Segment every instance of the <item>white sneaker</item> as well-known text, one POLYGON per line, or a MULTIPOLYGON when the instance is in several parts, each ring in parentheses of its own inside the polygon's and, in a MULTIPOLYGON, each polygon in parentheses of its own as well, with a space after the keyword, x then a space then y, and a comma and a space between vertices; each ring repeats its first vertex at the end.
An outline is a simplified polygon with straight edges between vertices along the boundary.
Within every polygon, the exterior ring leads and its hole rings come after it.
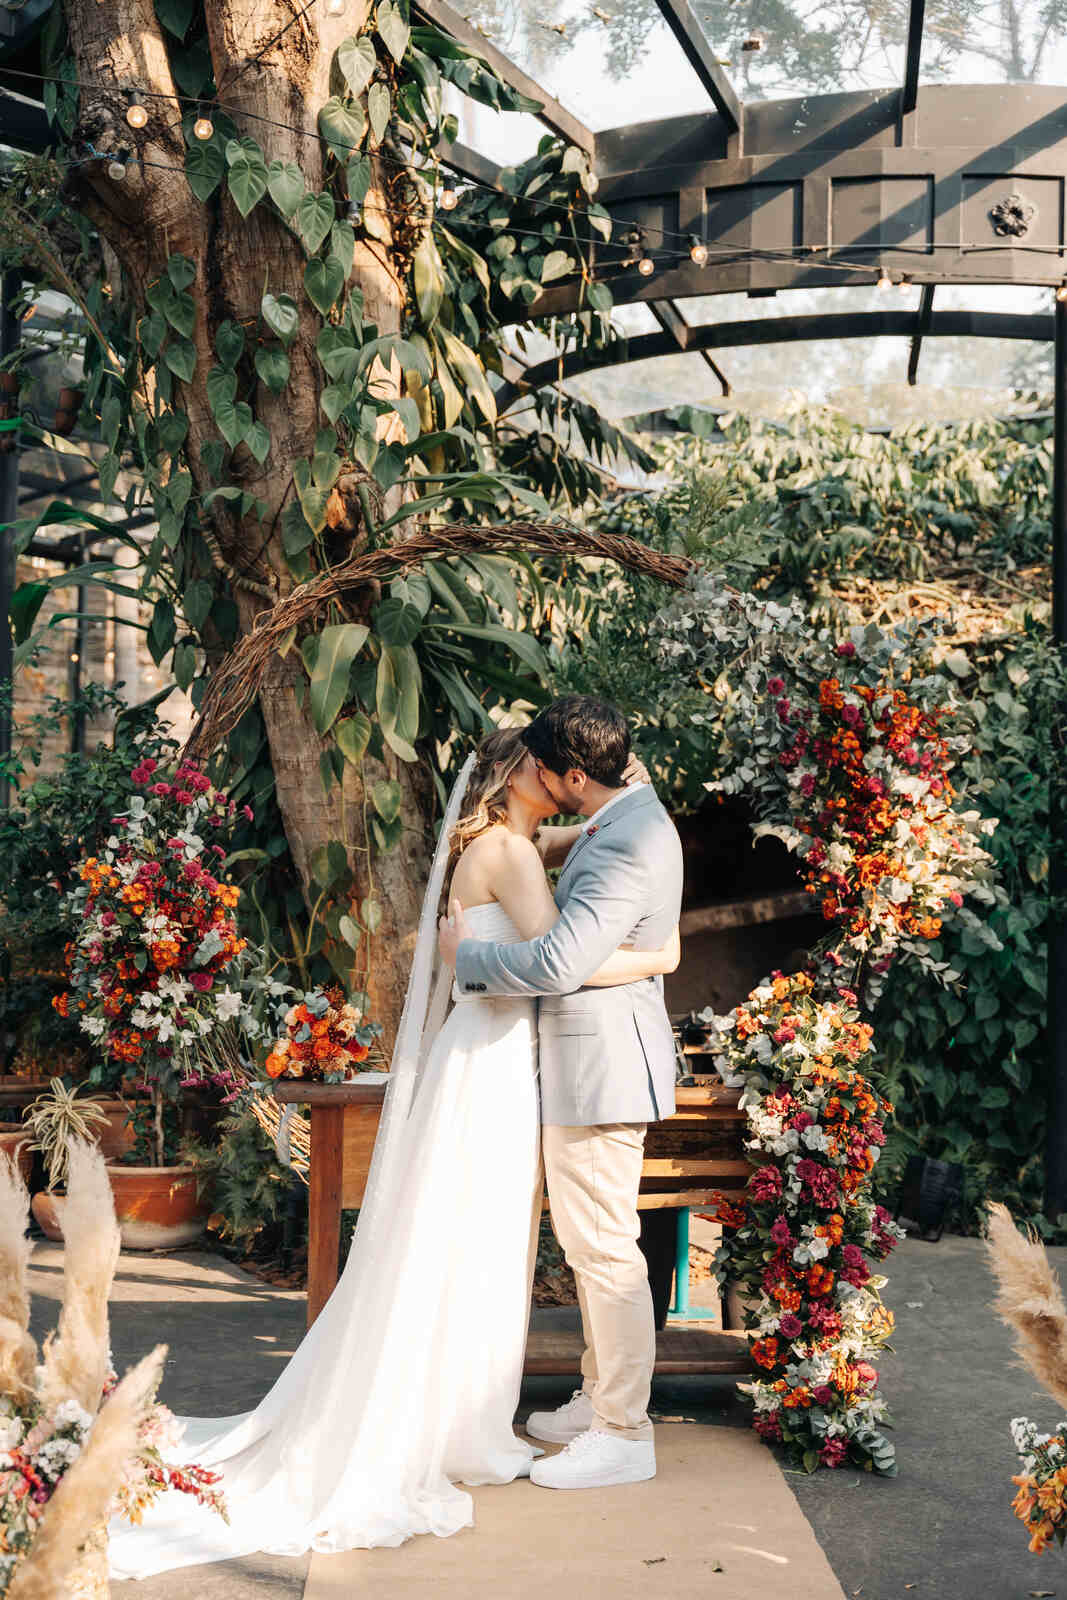
POLYGON ((570 1400, 553 1412, 536 1412, 531 1414, 525 1426, 526 1433, 535 1438, 552 1443, 566 1444, 591 1428, 593 1420, 593 1408, 591 1398, 582 1388, 573 1392, 570 1400))
POLYGON ((531 1481, 539 1486, 557 1489, 578 1489, 617 1485, 651 1479, 656 1473, 656 1460, 653 1440, 629 1440, 591 1428, 577 1437, 559 1454, 534 1464, 530 1473, 531 1481))

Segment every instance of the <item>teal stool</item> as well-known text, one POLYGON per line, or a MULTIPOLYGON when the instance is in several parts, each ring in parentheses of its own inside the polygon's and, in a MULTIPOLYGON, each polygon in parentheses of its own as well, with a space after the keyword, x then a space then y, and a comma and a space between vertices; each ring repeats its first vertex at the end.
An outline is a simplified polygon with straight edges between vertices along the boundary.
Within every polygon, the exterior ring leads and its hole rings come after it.
POLYGON ((677 1214, 677 1220, 674 1303, 669 1308, 668 1317, 678 1320, 715 1320, 719 1315, 714 1309, 705 1307, 691 1307, 689 1299, 689 1257, 690 1207, 680 1207, 677 1214))

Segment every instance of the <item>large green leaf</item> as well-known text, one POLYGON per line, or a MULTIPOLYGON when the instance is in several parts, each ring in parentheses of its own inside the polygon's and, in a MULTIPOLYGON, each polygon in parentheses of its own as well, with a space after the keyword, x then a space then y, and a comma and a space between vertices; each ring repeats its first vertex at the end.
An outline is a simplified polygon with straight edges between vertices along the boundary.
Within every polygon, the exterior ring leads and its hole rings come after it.
POLYGON ((397 64, 401 63, 408 46, 411 30, 397 5, 391 0, 380 0, 377 10, 377 30, 397 64))
POLYGON ((370 629, 363 624, 346 623, 325 627, 318 636, 318 649, 310 684, 310 704, 312 720, 318 734, 325 734, 332 725, 348 695, 349 674, 354 660, 369 636, 370 629))
POLYGON ((290 360, 283 350, 261 347, 255 353, 255 365, 257 374, 260 379, 273 394, 280 394, 284 389, 290 376, 290 360))
POLYGON ((299 326, 299 310, 293 298, 284 294, 278 296, 268 293, 261 298, 261 313, 268 326, 287 346, 295 336, 299 326))
POLYGON ((217 189, 226 171, 226 163, 221 151, 214 143, 197 143, 186 150, 185 168, 188 184, 194 195, 201 203, 205 203, 217 189))
POLYGON ((334 732, 334 739, 344 758, 353 764, 357 764, 363 759, 369 744, 372 732, 372 725, 365 712, 358 712, 336 724, 334 732))
POLYGON ((309 254, 315 254, 329 233, 335 218, 334 198, 327 192, 317 194, 308 192, 299 203, 294 213, 293 221, 309 254))
POLYGON ((375 82, 371 87, 368 94, 368 113, 375 144, 380 143, 388 126, 391 110, 391 96, 388 88, 383 82, 375 82))
POLYGON ((218 406, 235 401, 237 386, 237 375, 230 369, 217 365, 209 371, 206 382, 206 391, 213 415, 217 416, 218 406))
POLYGON ((372 41, 367 36, 346 38, 339 46, 337 52, 337 63, 352 96, 358 99, 369 83, 377 65, 377 58, 372 41))
POLYGON ((420 318, 425 326, 429 327, 436 320, 442 301, 444 290, 444 274, 440 257, 432 231, 428 228, 421 239, 413 259, 414 283, 420 318))
POLYGON ((376 700, 379 721, 385 741, 401 759, 410 762, 416 760, 415 741, 418 735, 421 674, 415 653, 411 645, 399 647, 383 645, 376 679, 376 700))
MULTIPOLYGON (((329 149, 343 167, 358 153, 366 130, 366 119, 361 105, 356 102, 347 102, 333 95, 324 104, 319 112, 318 123, 319 130, 329 149)), ((380 85, 375 85, 371 96, 380 85)))
POLYGON ((173 374, 185 383, 191 382, 195 371, 196 359, 194 346, 188 339, 178 338, 170 341, 164 352, 164 363, 173 374))
POLYGON ((478 405, 487 421, 492 422, 496 420, 496 406, 494 397, 479 358, 460 340, 443 327, 438 330, 448 362, 461 377, 471 395, 478 405))
POLYGON ((541 646, 532 635, 521 630, 508 628, 495 624, 476 624, 450 620, 440 625, 450 631, 466 636, 483 639, 508 648, 539 677, 547 675, 548 665, 541 646))
POLYGON ((294 482, 302 510, 308 524, 314 533, 320 533, 326 526, 326 508, 330 491, 321 489, 313 482, 309 462, 305 459, 299 459, 294 463, 293 470, 294 482))
POLYGON ((399 815, 402 801, 402 786, 395 780, 383 780, 373 785, 370 790, 370 797, 373 805, 379 816, 387 823, 394 821, 399 815))
POLYGON ((397 597, 389 597, 382 601, 374 615, 375 628, 379 636, 387 645, 400 646, 411 644, 419 633, 422 623, 422 614, 417 607, 397 597))
POLYGON ((251 139, 230 140, 226 148, 226 158, 229 168, 227 176, 228 188, 242 217, 246 217, 268 191, 268 171, 262 153, 251 139))
POLYGON ((292 162, 284 163, 275 159, 270 165, 267 176, 268 190, 270 196, 286 220, 291 218, 305 192, 305 184, 303 175, 299 166, 292 162))
POLYGON ((305 290, 314 305, 325 317, 340 295, 344 287, 345 273, 339 261, 331 256, 326 258, 316 258, 308 262, 305 268, 304 279, 305 290))

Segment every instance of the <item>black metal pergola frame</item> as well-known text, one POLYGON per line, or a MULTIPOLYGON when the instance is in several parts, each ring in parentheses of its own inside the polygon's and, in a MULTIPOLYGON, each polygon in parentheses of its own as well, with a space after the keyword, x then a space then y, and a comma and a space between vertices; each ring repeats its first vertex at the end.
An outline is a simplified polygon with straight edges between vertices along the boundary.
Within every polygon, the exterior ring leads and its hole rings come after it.
MULTIPOLYGON (((533 364, 509 357, 497 407, 594 366, 685 353, 700 353, 721 393, 729 393, 729 376, 715 356, 734 347, 810 339, 907 337, 909 383, 916 383, 924 339, 963 336, 1053 342, 1056 403, 1053 430, 1053 637, 1067 643, 1067 299, 1056 299, 1049 315, 1020 316, 934 308, 937 285, 1025 284, 1067 289, 1067 86, 920 84, 926 0, 909 0, 903 81, 895 88, 743 103, 688 0, 654 0, 709 100, 706 112, 593 132, 443 0, 412 0, 412 10, 482 56, 505 82, 539 103, 542 125, 585 151, 600 182, 597 197, 616 221, 636 230, 656 266, 650 278, 637 273, 633 252, 613 240, 591 248, 592 271, 609 282, 616 304, 647 302, 660 330, 631 338, 595 358, 579 352, 533 364), (760 297, 795 288, 869 284, 888 277, 920 287, 916 309, 690 324, 678 300, 742 291, 760 297), (676 241, 698 240, 707 250, 707 264, 692 261, 676 241)), ((1047 1205, 1051 1216, 1067 1210, 1067 921, 1056 912, 1049 940, 1049 1042, 1053 1084, 1047 1155, 1047 1205)), ((0 87, 0 141, 21 149, 45 149, 51 140, 43 105, 0 87)), ((567 314, 584 304, 584 281, 576 277, 545 288, 535 306, 504 310, 516 321, 567 314)), ((456 141, 442 152, 447 166, 475 183, 500 187, 500 166, 482 153, 456 141)), ((11 676, 11 647, 6 623, 12 570, 0 536, 0 680, 11 676)), ((14 520, 18 498, 18 454, 0 455, 0 524, 14 520)), ((1053 830, 1067 832, 1067 799, 1061 782, 1053 799, 1053 830)), ((0 355, 8 350, 18 330, 6 311, 0 319, 0 355)), ((1067 887, 1060 869, 1052 889, 1059 905, 1067 887)))

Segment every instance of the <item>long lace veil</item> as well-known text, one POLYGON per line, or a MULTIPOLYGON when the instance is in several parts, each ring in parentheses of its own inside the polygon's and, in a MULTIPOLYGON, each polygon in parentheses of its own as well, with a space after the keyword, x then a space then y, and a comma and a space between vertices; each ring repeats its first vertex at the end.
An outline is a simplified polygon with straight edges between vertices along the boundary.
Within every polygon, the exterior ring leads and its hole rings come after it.
POLYGON ((450 858, 451 833, 460 816, 476 757, 473 753, 466 761, 452 789, 441 826, 424 898, 404 1005, 398 1029, 387 1089, 356 1234, 363 1242, 378 1229, 380 1216, 390 1214, 389 1200, 402 1167, 398 1160, 402 1145, 402 1135, 414 1097, 421 1068, 443 1020, 450 985, 451 971, 441 968, 437 953, 437 927, 438 909, 450 858))

